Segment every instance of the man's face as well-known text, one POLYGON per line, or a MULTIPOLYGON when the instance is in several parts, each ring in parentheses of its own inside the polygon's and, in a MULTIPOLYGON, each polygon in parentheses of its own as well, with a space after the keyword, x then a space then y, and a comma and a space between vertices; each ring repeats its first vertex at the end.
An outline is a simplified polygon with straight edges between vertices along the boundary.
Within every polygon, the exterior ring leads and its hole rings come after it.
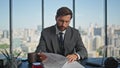
POLYGON ((56 22, 58 23, 56 23, 58 28, 60 31, 64 31, 66 28, 67 30, 67 28, 69 25, 71 19, 71 15, 67 15, 65 16, 60 16, 56 18, 56 22))

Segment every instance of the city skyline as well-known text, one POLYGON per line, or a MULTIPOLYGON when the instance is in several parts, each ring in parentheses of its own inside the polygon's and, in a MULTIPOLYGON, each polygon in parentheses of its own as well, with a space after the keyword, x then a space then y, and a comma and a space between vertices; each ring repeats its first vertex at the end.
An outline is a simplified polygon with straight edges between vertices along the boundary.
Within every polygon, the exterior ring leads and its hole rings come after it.
MULTIPOLYGON (((12 18, 13 28, 37 28, 37 25, 42 25, 41 18, 41 1, 39 0, 33 1, 35 0, 14 0, 12 3, 13 8, 12 9, 12 18)), ((104 0, 90 0, 92 1, 86 0, 76 0, 75 4, 76 8, 75 7, 76 11, 75 10, 76 25, 74 25, 78 28, 79 26, 83 28, 84 27, 89 28, 87 27, 91 24, 97 24, 103 26, 104 26, 104 0)), ((44 0, 44 26, 47 27, 55 24, 55 14, 58 8, 62 6, 66 6, 72 9, 72 0, 55 0, 51 1, 47 0, 44 0)), ((114 24, 116 25, 120 25, 120 19, 119 21, 120 16, 119 11, 120 13, 120 8, 117 6, 120 6, 120 0, 108 0, 108 25, 114 24)), ((0 29, 10 28, 9 27, 9 0, 0 0, 0 7, 2 10, 0 12, 0 24, 1 22, 0 29)), ((72 26, 72 20, 70 25, 72 26)))
MULTIPOLYGON (((20 56, 25 57, 26 53, 30 52, 34 52, 39 42, 41 28, 37 28, 39 29, 14 29, 13 32, 13 47, 14 49, 12 50, 18 51, 22 51, 22 55, 20 56)), ((88 28, 90 29, 86 31, 87 30, 84 30, 82 31, 86 33, 82 33, 81 31, 81 36, 84 44, 88 51, 89 57, 100 57, 101 55, 100 53, 98 56, 97 52, 98 54, 98 49, 100 52, 99 48, 100 50, 104 45, 104 33, 103 29, 105 28, 101 27, 97 27, 94 25, 88 28)), ((108 47, 110 51, 114 49, 115 53, 113 54, 108 53, 111 55, 117 56, 119 54, 117 53, 116 52, 116 51, 120 50, 119 48, 116 50, 115 48, 119 47, 120 47, 119 43, 120 44, 119 40, 120 42, 120 26, 110 26, 108 29, 108 47)), ((0 44, 5 44, 5 43, 9 45, 9 32, 10 31, 6 30, 1 31, 0 29, 0 44)))

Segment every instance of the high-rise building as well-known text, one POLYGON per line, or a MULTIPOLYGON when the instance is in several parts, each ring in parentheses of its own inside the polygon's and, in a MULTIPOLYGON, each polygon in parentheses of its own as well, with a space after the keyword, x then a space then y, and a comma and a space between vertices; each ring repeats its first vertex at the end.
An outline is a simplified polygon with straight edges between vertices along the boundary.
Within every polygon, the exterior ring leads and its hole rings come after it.
POLYGON ((102 36, 102 28, 98 27, 96 28, 94 28, 94 36, 102 36))
POLYGON ((3 38, 8 38, 9 37, 9 33, 8 30, 3 30, 3 38))
POLYGON ((102 37, 100 36, 95 36, 93 40, 93 47, 92 45, 94 51, 95 50, 96 50, 102 46, 103 46, 102 37))

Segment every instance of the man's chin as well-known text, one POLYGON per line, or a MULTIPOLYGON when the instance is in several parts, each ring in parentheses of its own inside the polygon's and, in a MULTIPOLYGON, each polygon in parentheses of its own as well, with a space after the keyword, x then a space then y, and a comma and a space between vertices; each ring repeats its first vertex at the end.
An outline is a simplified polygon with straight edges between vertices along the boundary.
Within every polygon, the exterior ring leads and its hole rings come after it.
POLYGON ((66 28, 62 28, 59 30, 63 31, 67 29, 66 28))

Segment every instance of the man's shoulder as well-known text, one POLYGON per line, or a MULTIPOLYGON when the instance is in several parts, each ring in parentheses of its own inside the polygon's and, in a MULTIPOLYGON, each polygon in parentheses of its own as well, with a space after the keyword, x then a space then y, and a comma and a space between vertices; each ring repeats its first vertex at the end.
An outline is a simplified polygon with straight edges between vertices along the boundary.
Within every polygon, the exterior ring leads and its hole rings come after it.
POLYGON ((54 26, 47 27, 42 30, 42 32, 47 32, 55 30, 55 26, 53 25, 54 26))
POLYGON ((79 32, 79 30, 75 28, 71 27, 69 27, 69 31, 70 30, 74 32, 79 32))

